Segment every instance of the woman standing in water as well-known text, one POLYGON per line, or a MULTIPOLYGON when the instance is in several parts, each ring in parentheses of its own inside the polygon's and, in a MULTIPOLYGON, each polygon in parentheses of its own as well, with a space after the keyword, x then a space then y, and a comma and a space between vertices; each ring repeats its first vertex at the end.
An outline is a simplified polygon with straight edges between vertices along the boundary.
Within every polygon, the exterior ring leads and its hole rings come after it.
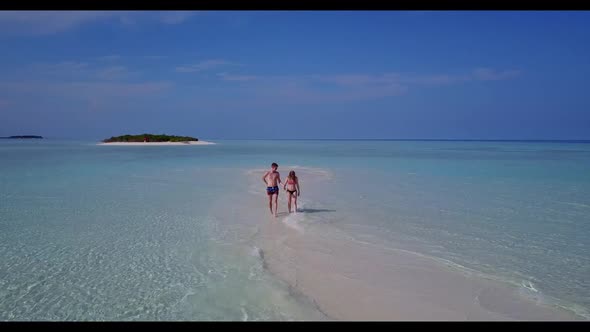
POLYGON ((297 211, 297 197, 300 196, 300 187, 299 183, 298 178, 295 173, 295 171, 291 170, 283 186, 287 193, 288 203, 288 209, 290 214, 291 212, 292 199, 295 207, 295 214, 297 211))

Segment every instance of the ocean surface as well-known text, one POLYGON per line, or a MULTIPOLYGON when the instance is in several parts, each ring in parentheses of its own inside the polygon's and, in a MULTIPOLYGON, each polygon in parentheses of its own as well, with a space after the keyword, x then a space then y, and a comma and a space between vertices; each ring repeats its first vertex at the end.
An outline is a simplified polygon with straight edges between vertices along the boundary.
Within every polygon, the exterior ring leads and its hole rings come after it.
MULTIPOLYGON (((261 216, 269 214, 261 175, 275 161, 283 177, 293 168, 300 176, 302 190, 297 217, 282 215, 276 220, 302 231, 319 224, 362 240, 385 245, 394 243, 403 249, 436 259, 455 269, 517 287, 523 296, 559 310, 569 310, 583 319, 590 319, 590 144, 581 142, 406 141, 301 141, 227 140, 208 146, 99 146, 93 141, 0 140, 0 320, 321 320, 327 318, 314 301, 296 293, 282 280, 268 272, 257 241, 261 216), (313 185, 321 177, 322 185, 313 185)), ((280 195, 280 211, 286 211, 284 194, 280 195)))

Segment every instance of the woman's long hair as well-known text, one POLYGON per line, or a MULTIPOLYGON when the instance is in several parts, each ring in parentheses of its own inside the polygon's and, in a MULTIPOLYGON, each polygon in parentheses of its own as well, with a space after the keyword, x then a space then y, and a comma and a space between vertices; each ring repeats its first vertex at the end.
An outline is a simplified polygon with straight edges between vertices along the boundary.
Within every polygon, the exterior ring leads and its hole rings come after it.
POLYGON ((295 180, 293 181, 298 181, 298 179, 296 175, 294 170, 291 170, 289 173, 287 178, 290 179, 295 180))

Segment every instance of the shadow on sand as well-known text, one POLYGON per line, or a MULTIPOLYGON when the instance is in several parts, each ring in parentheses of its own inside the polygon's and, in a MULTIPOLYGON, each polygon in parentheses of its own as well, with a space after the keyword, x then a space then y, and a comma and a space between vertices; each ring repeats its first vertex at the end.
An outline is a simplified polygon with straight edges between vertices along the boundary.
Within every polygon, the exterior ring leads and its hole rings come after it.
MULTIPOLYGON (((312 213, 331 212, 336 212, 336 210, 326 209, 298 209, 297 213, 312 213)), ((277 215, 277 217, 286 216, 290 214, 287 212, 279 212, 277 215)))
POLYGON ((336 212, 336 210, 326 209, 299 209, 298 212, 301 213, 312 213, 329 212, 336 212))

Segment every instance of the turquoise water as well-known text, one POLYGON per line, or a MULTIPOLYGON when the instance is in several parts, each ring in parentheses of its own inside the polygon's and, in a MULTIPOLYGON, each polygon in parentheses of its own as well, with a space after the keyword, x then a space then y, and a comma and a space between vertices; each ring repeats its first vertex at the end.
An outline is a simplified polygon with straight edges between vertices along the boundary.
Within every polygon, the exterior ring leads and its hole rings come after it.
MULTIPOLYGON (((523 294, 590 318, 590 171, 590 144, 541 142, 365 141, 223 141, 211 146, 108 147, 85 141, 4 141, 0 141, 0 320, 293 320, 326 318, 309 301, 293 294, 284 282, 267 273, 255 247, 256 221, 247 224, 218 211, 239 209, 239 203, 223 201, 225 196, 239 199, 239 193, 251 190, 241 186, 245 172, 266 168, 273 161, 299 169, 313 169, 330 176, 330 185, 319 187, 302 183, 304 209, 319 211, 301 224, 326 222, 355 236, 374 236, 376 241, 399 243, 407 249, 455 264, 457 269, 465 268, 522 288, 523 294)), ((290 169, 278 168, 284 175, 290 169)), ((268 208, 261 202, 260 210, 268 208)))

